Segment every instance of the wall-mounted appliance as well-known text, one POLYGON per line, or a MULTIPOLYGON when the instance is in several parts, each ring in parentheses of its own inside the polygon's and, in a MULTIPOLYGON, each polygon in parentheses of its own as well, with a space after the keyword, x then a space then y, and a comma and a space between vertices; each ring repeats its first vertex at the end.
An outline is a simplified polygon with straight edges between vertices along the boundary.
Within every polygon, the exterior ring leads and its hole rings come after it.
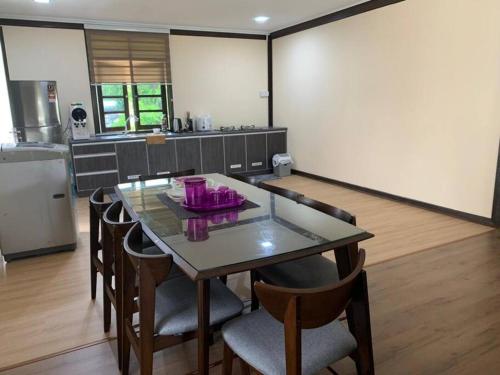
POLYGON ((10 81, 10 99, 12 111, 13 127, 17 137, 17 142, 33 142, 62 143, 62 131, 57 91, 57 86, 55 81, 10 81))
POLYGON ((89 129, 87 125, 87 113, 82 103, 73 103, 70 105, 69 116, 69 123, 71 131, 72 138, 76 140, 85 139, 90 139, 90 133, 89 129))

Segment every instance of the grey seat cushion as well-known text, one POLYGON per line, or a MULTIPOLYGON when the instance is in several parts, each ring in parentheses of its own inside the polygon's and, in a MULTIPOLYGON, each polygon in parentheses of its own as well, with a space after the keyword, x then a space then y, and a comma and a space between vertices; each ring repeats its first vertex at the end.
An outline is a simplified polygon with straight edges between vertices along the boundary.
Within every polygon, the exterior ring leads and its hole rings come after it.
MULTIPOLYGON (((155 332, 164 335, 170 335, 179 334, 196 330, 198 326, 197 305, 197 285, 186 276, 169 279, 158 287, 156 293, 155 326, 155 332)), ((210 325, 222 323, 241 314, 243 308, 243 304, 237 296, 218 279, 212 279, 210 285, 210 325)))
POLYGON ((314 255, 300 259, 264 267, 256 269, 259 275, 268 283, 279 286, 294 288, 314 288, 324 286, 339 281, 339 278, 336 263, 321 255, 314 255))
MULTIPOLYGON (((284 334, 284 325, 275 319, 264 310, 257 310, 225 324, 222 329, 222 334, 225 341, 240 358, 265 375, 286 375, 286 366, 284 334)), ((333 363, 347 356, 355 350, 357 346, 355 338, 351 334, 339 321, 334 321, 322 327, 313 329, 302 330, 302 375, 314 374, 333 363)))

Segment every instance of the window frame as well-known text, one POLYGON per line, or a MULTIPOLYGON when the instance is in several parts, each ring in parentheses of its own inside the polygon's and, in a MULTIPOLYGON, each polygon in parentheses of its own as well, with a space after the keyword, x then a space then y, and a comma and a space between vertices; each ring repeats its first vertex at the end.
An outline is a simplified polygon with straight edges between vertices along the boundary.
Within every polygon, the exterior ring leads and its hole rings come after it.
POLYGON ((103 84, 96 86, 97 90, 97 99, 99 111, 99 117, 101 132, 125 131, 126 125, 123 127, 106 127, 105 116, 107 114, 119 114, 123 113, 125 116, 126 122, 130 115, 128 97, 127 85, 122 84, 123 96, 103 96, 102 89, 102 85, 113 85, 113 83, 108 84, 103 84), (104 99, 124 99, 124 111, 118 111, 104 112, 104 99))
POLYGON ((157 112, 162 112, 167 118, 167 125, 169 129, 173 119, 173 103, 172 84, 166 83, 152 83, 155 84, 160 84, 160 95, 139 95, 137 87, 139 85, 149 83, 132 83, 128 84, 110 83, 103 83, 95 86, 96 90, 96 95, 95 99, 99 113, 98 116, 100 133, 121 131, 125 131, 126 127, 106 127, 105 114, 120 114, 124 113, 127 120, 131 115, 128 89, 130 85, 132 98, 133 114, 138 118, 135 122, 135 131, 151 131, 156 127, 161 127, 161 124, 149 125, 142 125, 140 119, 140 113, 157 112), (139 110, 139 98, 161 98, 162 109, 157 110, 139 110), (104 99, 124 99, 124 111, 118 111, 104 112, 104 99), (122 85, 123 96, 104 96, 102 90, 102 85, 122 85))
POLYGON ((155 127, 162 126, 161 124, 147 125, 141 124, 140 118, 140 114, 143 113, 162 112, 164 116, 168 116, 167 95, 166 84, 162 83, 158 83, 160 86, 160 95, 139 95, 137 86, 141 84, 131 84, 132 90, 133 100, 132 100, 134 107, 134 113, 138 120, 135 122, 136 130, 151 130, 155 127), (161 110, 140 110, 139 106, 139 102, 141 98, 161 98, 161 110))

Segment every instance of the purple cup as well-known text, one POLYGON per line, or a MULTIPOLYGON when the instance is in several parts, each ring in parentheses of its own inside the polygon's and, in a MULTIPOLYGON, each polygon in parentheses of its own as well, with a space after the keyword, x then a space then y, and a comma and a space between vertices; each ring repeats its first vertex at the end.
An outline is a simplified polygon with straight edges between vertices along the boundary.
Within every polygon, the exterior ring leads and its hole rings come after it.
POLYGON ((184 180, 185 190, 186 204, 193 207, 200 206, 204 203, 206 194, 206 179, 203 177, 191 177, 184 180))
POLYGON ((206 241, 209 237, 208 226, 208 222, 206 218, 192 218, 188 220, 187 235, 188 240, 193 242, 206 241))
POLYGON ((212 223, 218 225, 216 224, 221 224, 224 220, 225 216, 224 214, 213 214, 211 218, 212 223))
POLYGON ((229 189, 225 192, 226 198, 226 202, 231 203, 235 202, 237 199, 237 194, 236 190, 230 189, 229 189))
POLYGON ((215 206, 217 206, 223 203, 223 198, 224 194, 221 191, 215 190, 208 194, 208 205, 215 206))
POLYGON ((235 223, 237 223, 238 219, 238 211, 236 210, 228 212, 225 214, 227 221, 234 224, 235 223))

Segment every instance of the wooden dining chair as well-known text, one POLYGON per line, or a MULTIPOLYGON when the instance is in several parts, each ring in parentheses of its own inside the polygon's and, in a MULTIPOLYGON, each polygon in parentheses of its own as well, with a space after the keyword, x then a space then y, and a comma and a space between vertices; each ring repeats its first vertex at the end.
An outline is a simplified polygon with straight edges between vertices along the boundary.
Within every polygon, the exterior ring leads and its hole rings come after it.
MULTIPOLYGON (((172 255, 163 253, 151 255, 145 253, 142 242, 142 229, 140 223, 136 223, 125 236, 123 245, 126 254, 123 258, 123 330, 122 374, 127 375, 129 370, 130 348, 132 347, 140 364, 140 374, 145 375, 151 374, 153 366, 153 353, 157 351, 183 342, 195 338, 198 325, 197 302, 197 288, 195 283, 186 276, 172 278, 168 278, 173 262, 172 255), (138 311, 138 328, 134 324, 134 311, 138 311), (136 290, 138 294, 136 299, 136 290)), ((211 279, 210 284, 210 324, 212 332, 219 329, 227 321, 241 314, 243 305, 239 298, 218 279, 211 279)))
MULTIPOLYGON (((111 251, 103 252, 104 264, 103 290, 104 310, 104 320, 110 324, 111 320, 111 304, 115 310, 117 330, 117 337, 119 364, 121 368, 121 362, 123 327, 122 321, 123 311, 123 254, 123 240, 126 234, 137 221, 132 220, 124 209, 122 201, 114 201, 103 214, 103 220, 105 225, 104 236, 110 245, 111 251), (110 236, 109 241, 105 236, 110 236)), ((161 252, 143 232, 142 239, 143 253, 148 254, 161 254, 161 252)), ((174 277, 183 276, 184 274, 174 263, 169 274, 169 278, 174 277)))
MULTIPOLYGON (((352 356, 356 359, 357 339, 337 319, 353 300, 359 298, 362 285, 362 272, 365 259, 365 250, 360 250, 357 264, 351 274, 339 282, 318 288, 301 289, 280 287, 258 282, 254 285, 256 292, 264 308, 226 323, 222 329, 224 348, 223 375, 232 374, 233 355, 236 354, 242 361, 263 374, 310 375, 318 373, 321 369, 329 367, 333 363, 345 357, 352 356)), ((356 361, 357 369, 363 367, 356 361)), ((244 365, 244 372, 249 371, 244 365)))
POLYGON ((296 201, 298 201, 300 197, 303 197, 303 194, 290 190, 276 186, 268 184, 264 182, 260 182, 257 186, 274 194, 276 194, 287 198, 296 201))
MULTIPOLYGON (((339 280, 339 277, 336 263, 320 254, 317 254, 300 259, 267 266, 259 268, 253 271, 251 275, 251 283, 261 280, 269 284, 286 287, 295 288, 312 288, 319 287, 330 284, 339 280)), ((300 203, 308 206, 352 225, 356 225, 356 218, 348 212, 341 209, 313 199, 303 196, 299 196, 296 200, 300 203)), ((251 290, 252 296, 252 309, 258 308, 258 299, 252 286, 251 290)))
POLYGON ((91 297, 94 301, 96 297, 97 281, 97 273, 104 274, 104 267, 99 255, 103 248, 103 242, 102 238, 103 226, 102 217, 105 210, 113 203, 105 197, 103 188, 101 186, 91 194, 89 198, 89 223, 90 245, 90 269, 91 291, 91 297))
POLYGON ((187 170, 179 171, 175 172, 171 172, 153 175, 143 175, 139 176, 139 181, 144 181, 158 179, 170 178, 186 176, 190 176, 195 174, 195 169, 189 169, 187 170))

